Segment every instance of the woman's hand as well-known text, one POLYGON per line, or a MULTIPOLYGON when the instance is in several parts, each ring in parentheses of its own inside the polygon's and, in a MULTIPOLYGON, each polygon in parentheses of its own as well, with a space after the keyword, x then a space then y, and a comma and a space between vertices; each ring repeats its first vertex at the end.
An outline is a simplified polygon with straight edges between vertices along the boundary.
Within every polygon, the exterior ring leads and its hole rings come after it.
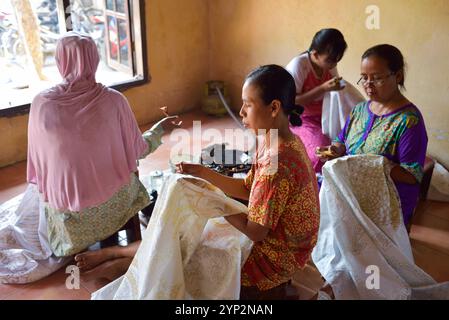
POLYGON ((164 106, 160 108, 160 109, 166 117, 159 122, 162 122, 163 120, 163 126, 164 130, 171 130, 175 128, 180 127, 182 123, 182 121, 177 122, 173 120, 178 117, 177 115, 173 116, 170 116, 168 112, 168 107, 166 106, 164 106), (171 120, 170 122, 168 121, 171 120))
POLYGON ((341 146, 335 145, 331 145, 329 146, 325 146, 317 147, 315 152, 318 158, 323 162, 337 158, 342 156, 345 154, 345 150, 341 146))
POLYGON ((177 128, 179 128, 182 122, 183 121, 178 122, 174 121, 179 118, 176 114, 175 116, 169 116, 165 117, 155 124, 154 127, 161 125, 164 131, 165 132, 169 132, 174 129, 177 128))
POLYGON ((391 162, 390 163, 390 168, 391 166, 390 175, 394 182, 409 184, 413 185, 418 183, 418 182, 415 176, 413 176, 410 172, 406 170, 398 164, 391 162))
POLYGON ((342 77, 335 77, 323 83, 321 86, 325 92, 333 91, 337 91, 342 90, 345 86, 340 84, 340 82, 342 79, 342 77))
POLYGON ((178 173, 191 175, 196 177, 203 178, 207 175, 207 170, 210 170, 209 169, 200 164, 195 164, 183 162, 176 164, 176 172, 178 173))
POLYGON ((199 164, 195 164, 183 162, 176 164, 176 172, 179 173, 191 175, 205 180, 214 185, 220 189, 226 194, 231 197, 245 200, 249 199, 250 190, 246 188, 244 183, 244 179, 234 178, 223 175, 209 168, 199 164))

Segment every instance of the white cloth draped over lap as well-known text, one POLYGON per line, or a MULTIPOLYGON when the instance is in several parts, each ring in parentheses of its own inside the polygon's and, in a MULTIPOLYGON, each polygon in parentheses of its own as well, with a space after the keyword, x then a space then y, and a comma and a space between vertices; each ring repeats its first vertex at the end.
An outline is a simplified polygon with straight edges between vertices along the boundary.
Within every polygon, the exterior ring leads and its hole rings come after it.
POLYGON ((69 258, 58 258, 53 255, 48 242, 47 233, 47 226, 43 206, 43 202, 39 199, 39 195, 36 185, 29 184, 24 193, 9 200, 0 206, 0 283, 29 283, 40 279, 52 273, 69 262, 69 258))
POLYGON ((374 155, 363 155, 361 156, 348 156, 327 162, 323 168, 324 179, 320 191, 321 218, 318 241, 312 255, 313 261, 322 275, 330 284, 337 299, 449 299, 449 282, 439 284, 414 263, 410 242, 402 218, 400 203, 394 184, 389 175, 392 166, 385 157, 374 155), (379 276, 376 280, 377 270, 379 276))
POLYGON ((141 244, 126 274, 92 294, 92 299, 238 299, 240 292, 240 271, 250 252, 253 242, 228 223, 223 216, 247 212, 247 206, 228 197, 219 189, 203 180, 189 176, 175 174, 168 177, 163 185, 148 226, 143 235, 141 244))
POLYGON ((347 82, 346 81, 345 88, 339 91, 334 91, 328 92, 324 95, 321 121, 322 127, 322 133, 330 138, 332 142, 336 138, 343 128, 348 117, 353 108, 359 103, 365 100, 363 96, 354 86, 347 82))

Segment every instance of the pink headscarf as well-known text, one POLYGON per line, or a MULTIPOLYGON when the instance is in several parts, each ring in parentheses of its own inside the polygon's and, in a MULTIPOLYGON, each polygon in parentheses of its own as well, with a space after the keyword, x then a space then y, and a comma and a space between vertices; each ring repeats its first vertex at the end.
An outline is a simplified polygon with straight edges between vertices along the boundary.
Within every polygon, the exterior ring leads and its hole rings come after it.
POLYGON ((62 83, 37 95, 32 102, 29 116, 27 181, 37 185, 40 192, 51 207, 61 210, 79 211, 91 206, 99 205, 106 201, 124 185, 130 182, 130 173, 137 170, 136 161, 147 147, 126 98, 120 93, 95 82, 95 74, 99 61, 99 56, 94 41, 88 36, 70 32, 58 40, 56 51, 56 64, 63 79, 62 83))

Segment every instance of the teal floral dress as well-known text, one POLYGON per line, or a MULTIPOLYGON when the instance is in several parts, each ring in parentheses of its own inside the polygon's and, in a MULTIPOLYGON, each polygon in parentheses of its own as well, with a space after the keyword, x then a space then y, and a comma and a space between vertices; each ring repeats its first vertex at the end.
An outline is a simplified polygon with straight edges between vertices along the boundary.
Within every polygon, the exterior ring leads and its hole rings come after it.
POLYGON ((419 192, 419 185, 423 176, 423 167, 426 154, 428 139, 423 118, 420 112, 416 106, 412 104, 408 104, 391 113, 381 116, 375 115, 370 108, 371 101, 367 101, 359 104, 355 107, 349 116, 343 129, 335 141, 345 144, 347 155, 368 154, 373 154, 382 155, 399 165, 413 175, 416 179, 418 183, 412 185, 408 184, 395 182, 396 187, 401 201, 403 215, 405 225, 409 222, 417 203, 419 192))

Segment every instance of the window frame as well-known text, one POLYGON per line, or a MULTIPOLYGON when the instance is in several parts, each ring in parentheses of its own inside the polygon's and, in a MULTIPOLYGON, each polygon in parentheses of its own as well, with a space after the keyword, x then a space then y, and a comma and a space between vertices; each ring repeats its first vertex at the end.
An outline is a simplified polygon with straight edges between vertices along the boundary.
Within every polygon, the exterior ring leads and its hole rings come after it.
MULTIPOLYGON (((148 70, 146 42, 145 4, 145 0, 129 0, 128 3, 132 12, 139 12, 138 16, 134 15, 132 18, 134 23, 131 24, 132 46, 133 66, 134 79, 127 80, 107 87, 120 91, 123 91, 130 88, 140 86, 148 83, 152 80, 148 70)), ((0 117, 14 117, 28 114, 32 103, 31 103, 0 109, 0 117)), ((59 10, 58 18, 60 22, 60 28, 63 32, 70 31, 62 21, 66 21, 70 16, 69 10, 66 9, 70 6, 70 0, 57 0, 58 7, 64 8, 64 10, 59 10)))
MULTIPOLYGON (((121 62, 122 56, 120 45, 120 25, 119 20, 126 21, 130 26, 130 15, 129 2, 125 0, 125 12, 121 13, 116 10, 105 8, 105 15, 106 17, 105 22, 108 27, 109 25, 109 17, 115 19, 117 26, 117 52, 117 62, 109 54, 111 50, 110 43, 111 45, 110 33, 106 31, 105 35, 107 40, 106 42, 107 50, 107 63, 117 69, 121 71, 126 73, 130 71, 134 74, 134 60, 132 56, 133 52, 132 40, 130 43, 131 50, 128 50, 127 58, 131 66, 123 66, 121 62)), ((131 31, 131 27, 126 28, 126 33, 127 39, 133 39, 130 35, 131 31)), ((116 1, 112 3, 114 3, 114 7, 116 5, 116 1)))

